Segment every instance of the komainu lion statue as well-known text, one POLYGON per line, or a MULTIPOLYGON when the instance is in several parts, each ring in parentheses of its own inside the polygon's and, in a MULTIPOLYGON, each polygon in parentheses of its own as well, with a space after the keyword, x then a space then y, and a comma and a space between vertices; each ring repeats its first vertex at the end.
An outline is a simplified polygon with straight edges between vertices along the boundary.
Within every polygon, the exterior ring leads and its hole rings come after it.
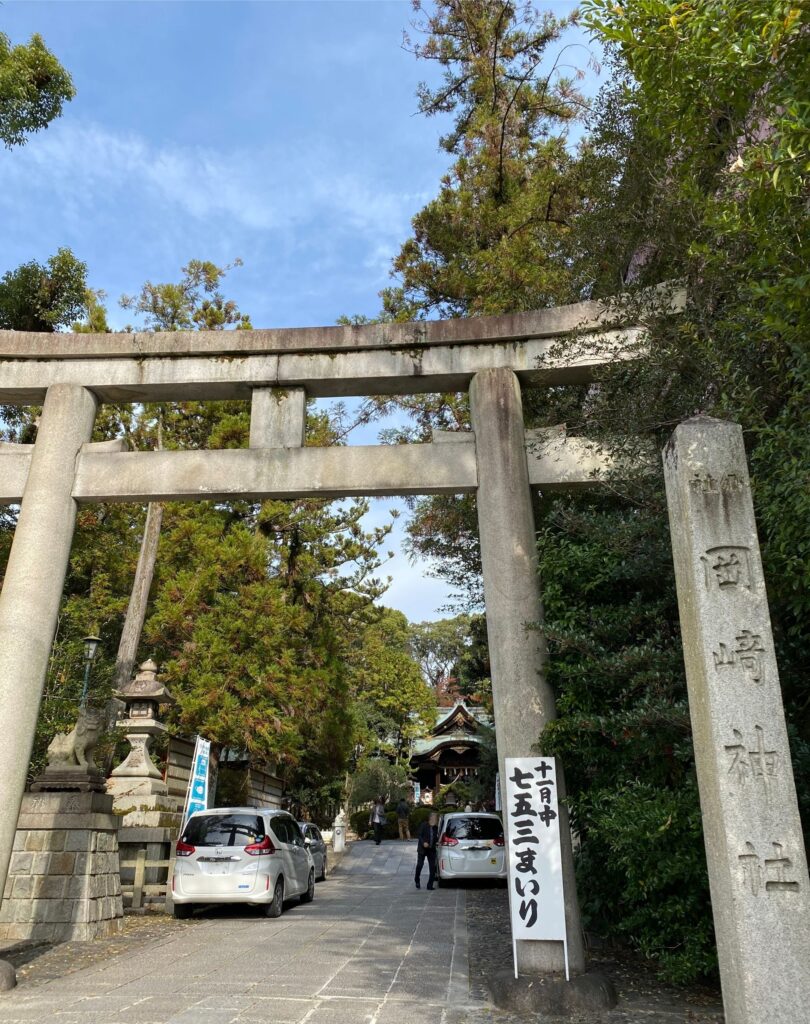
POLYGON ((84 709, 79 712, 76 725, 69 733, 56 733, 47 749, 48 768, 62 768, 76 765, 92 771, 97 771, 93 756, 95 747, 104 724, 104 712, 99 710, 95 711, 84 709))

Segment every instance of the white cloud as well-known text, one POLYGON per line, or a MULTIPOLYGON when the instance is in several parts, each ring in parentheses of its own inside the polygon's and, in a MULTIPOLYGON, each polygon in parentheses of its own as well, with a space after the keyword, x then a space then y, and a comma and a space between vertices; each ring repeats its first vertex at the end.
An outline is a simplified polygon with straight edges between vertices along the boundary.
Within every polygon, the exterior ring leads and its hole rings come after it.
POLYGON ((0 162, 0 186, 10 207, 21 190, 27 194, 46 189, 77 210, 96 208, 105 201, 125 202, 131 215, 138 216, 139 208, 156 203, 166 211, 200 221, 226 219, 251 230, 263 231, 290 228, 320 220, 344 231, 360 233, 371 238, 376 251, 401 238, 413 208, 424 199, 422 193, 407 193, 385 188, 344 153, 329 150, 316 143, 291 150, 284 144, 245 150, 158 146, 133 133, 117 133, 99 125, 65 120, 30 141, 26 147, 0 162))

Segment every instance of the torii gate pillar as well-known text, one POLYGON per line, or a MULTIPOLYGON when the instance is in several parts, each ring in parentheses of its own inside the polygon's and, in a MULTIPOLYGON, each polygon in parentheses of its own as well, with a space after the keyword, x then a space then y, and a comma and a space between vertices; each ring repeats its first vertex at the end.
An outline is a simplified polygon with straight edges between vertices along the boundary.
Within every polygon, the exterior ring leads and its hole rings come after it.
POLYGON ((52 642, 56 631, 58 615, 78 509, 72 495, 77 457, 83 444, 91 439, 97 404, 92 391, 74 384, 55 384, 48 387, 0 598, 0 721, 4 733, 0 745, 0 776, 3 798, 0 804, 0 879, 5 880, 8 871, 52 642))
MULTIPOLYGON (((546 679, 548 652, 542 627, 543 617, 531 492, 526 459, 523 415, 519 380, 510 369, 500 368, 479 371, 472 379, 470 394, 472 425, 475 433, 478 474, 477 505, 499 767, 503 794, 505 781, 504 758, 531 755, 544 726, 556 716, 554 695, 546 679)), ((586 970, 567 809, 560 803, 560 828, 569 964, 572 974, 586 970)), ((563 943, 552 941, 517 942, 518 969, 522 975, 565 971, 563 943)))

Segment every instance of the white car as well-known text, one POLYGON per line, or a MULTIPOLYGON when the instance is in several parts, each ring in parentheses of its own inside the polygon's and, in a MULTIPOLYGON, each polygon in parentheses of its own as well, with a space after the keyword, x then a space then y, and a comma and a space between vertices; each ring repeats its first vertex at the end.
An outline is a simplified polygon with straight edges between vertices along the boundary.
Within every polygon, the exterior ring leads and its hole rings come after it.
POLYGON ((279 917, 285 900, 298 895, 303 904, 313 900, 315 889, 315 865, 298 824, 287 811, 234 806, 230 808, 210 808, 190 816, 176 845, 176 859, 171 883, 174 917, 187 918, 198 904, 244 903, 260 906, 268 917, 279 917))
POLYGON ((437 852, 439 884, 448 881, 475 878, 489 878, 506 881, 507 875, 503 826, 499 815, 492 813, 458 812, 444 815, 440 822, 437 852))

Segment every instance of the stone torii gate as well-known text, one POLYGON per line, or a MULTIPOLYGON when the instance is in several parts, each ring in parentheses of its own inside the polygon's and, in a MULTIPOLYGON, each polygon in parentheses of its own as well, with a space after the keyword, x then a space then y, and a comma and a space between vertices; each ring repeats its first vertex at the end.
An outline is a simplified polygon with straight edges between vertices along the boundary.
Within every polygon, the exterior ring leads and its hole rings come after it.
MULTIPOLYGON (((529 756, 545 724, 555 716, 554 696, 546 680, 547 651, 543 632, 526 624, 543 622, 531 492, 592 486, 607 461, 592 444, 557 432, 536 452, 522 422, 521 388, 588 382, 611 360, 631 358, 642 333, 638 327, 616 327, 616 315, 595 303, 482 319, 339 327, 223 332, 80 335, 0 332, 0 404, 43 404, 36 445, 0 444, 0 503, 22 503, 0 601, 0 862, 0 892, 6 877, 79 504, 95 502, 127 502, 476 493, 499 764, 507 757, 529 756), (470 390, 472 432, 436 435, 427 445, 304 448, 306 398, 464 391, 470 390), (128 452, 122 442, 90 443, 98 403, 251 399, 250 447, 244 450, 128 452), (558 343, 576 329, 579 340, 567 349, 558 343)), ((764 651, 770 634, 767 616, 751 619, 753 597, 764 602, 752 512, 742 541, 728 533, 730 503, 743 503, 734 515, 747 517, 750 501, 742 447, 722 445, 728 465, 709 473, 715 434, 704 427, 675 439, 667 466, 678 578, 702 802, 724 827, 743 812, 728 795, 724 771, 729 744, 747 745, 749 736, 725 719, 714 731, 702 727, 708 714, 716 726, 730 697, 717 694, 718 680, 699 630, 718 616, 710 584, 757 626, 728 620, 754 651, 729 634, 723 682, 752 663, 748 653, 766 659, 751 730, 770 726, 766 805, 778 809, 772 830, 736 836, 734 843, 706 840, 714 899, 738 901, 732 909, 714 907, 724 984, 743 986, 745 1010, 728 1017, 729 1024, 759 1020, 796 1024, 791 1008, 810 1003, 801 929, 810 933, 810 896, 775 666, 764 651), (787 970, 783 1011, 774 1014, 774 985, 765 1002, 753 995, 766 976, 752 965, 760 955, 787 970), (770 907, 764 937, 744 939, 757 911, 739 903, 745 884, 770 907), (712 503, 720 478, 740 483, 717 493, 724 529, 704 524, 694 552, 689 526, 720 513, 712 503), (774 908, 781 899, 790 918, 789 937, 780 936, 774 908), (734 605, 741 563, 752 586, 734 605), (708 598, 692 599, 704 572, 708 598)), ((560 808, 570 967, 577 974, 585 965, 569 831, 560 808)), ((562 972, 562 942, 518 943, 520 973, 562 972)))

